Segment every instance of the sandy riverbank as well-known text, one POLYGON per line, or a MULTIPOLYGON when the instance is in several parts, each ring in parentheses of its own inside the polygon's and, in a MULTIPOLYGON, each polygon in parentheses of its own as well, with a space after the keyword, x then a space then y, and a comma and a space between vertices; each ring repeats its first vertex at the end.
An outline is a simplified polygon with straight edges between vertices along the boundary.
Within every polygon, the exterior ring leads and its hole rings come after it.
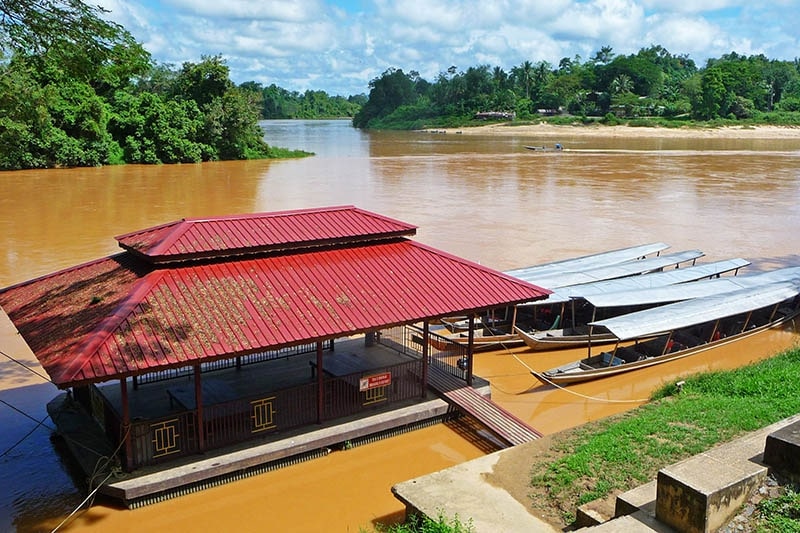
POLYGON ((789 139, 800 138, 800 127, 776 126, 732 126, 717 128, 697 128, 683 127, 679 128, 584 125, 554 125, 543 123, 537 124, 513 125, 507 124, 491 124, 484 126, 438 130, 436 132, 457 133, 467 135, 529 136, 550 137, 555 138, 591 136, 617 137, 621 138, 662 137, 699 138, 758 139, 789 139))

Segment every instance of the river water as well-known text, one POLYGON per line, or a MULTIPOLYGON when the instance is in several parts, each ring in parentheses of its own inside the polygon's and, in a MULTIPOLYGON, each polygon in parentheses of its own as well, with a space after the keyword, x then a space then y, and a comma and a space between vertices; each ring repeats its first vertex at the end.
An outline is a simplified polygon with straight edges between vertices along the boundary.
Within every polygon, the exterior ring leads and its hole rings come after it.
MULTIPOLYGON (((500 270, 660 240, 672 245, 671 251, 700 248, 708 261, 741 256, 754 262, 749 271, 800 264, 800 140, 657 137, 550 137, 440 134, 416 132, 359 132, 346 121, 266 121, 267 141, 278 146, 314 151, 316 156, 298 160, 209 163, 196 165, 132 166, 0 173, 0 288, 119 251, 113 236, 182 218, 338 205, 354 205, 417 225, 419 241, 500 270), (562 143, 569 149, 563 153, 531 152, 523 146, 562 143)), ((226 530, 249 531, 355 531, 372 528, 375 521, 398 521, 404 508, 390 493, 392 484, 478 457, 487 451, 457 427, 439 425, 136 510, 121 510, 98 504, 73 516, 59 531, 226 530)), ((527 369, 543 370, 579 357, 582 350, 535 354, 521 350, 478 354, 475 373, 492 380, 493 399, 544 433, 551 433, 634 407, 661 383, 685 374, 713 368, 731 368, 765 357, 798 341, 793 331, 768 332, 730 347, 634 373, 571 387, 569 392, 541 387, 527 369)), ((0 313, 0 487, 0 531, 52 531, 84 498, 52 443, 45 405, 58 391, 11 359, 32 362, 32 355, 0 313)))

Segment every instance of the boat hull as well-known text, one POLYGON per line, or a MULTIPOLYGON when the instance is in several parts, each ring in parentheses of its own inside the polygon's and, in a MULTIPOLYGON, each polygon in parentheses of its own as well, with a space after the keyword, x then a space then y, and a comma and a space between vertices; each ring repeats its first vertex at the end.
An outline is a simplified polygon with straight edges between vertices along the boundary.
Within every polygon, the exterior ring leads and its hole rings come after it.
POLYGON ((738 334, 723 338, 700 345, 669 353, 644 359, 606 367, 589 369, 577 361, 552 369, 542 372, 532 372, 533 375, 546 384, 552 384, 563 385, 588 381, 617 375, 639 369, 645 368, 688 357, 713 348, 729 344, 756 334, 762 331, 778 327, 788 322, 794 321, 800 314, 800 309, 795 311, 774 322, 757 327, 738 334))
POLYGON ((554 330, 546 330, 528 333, 516 328, 518 334, 524 344, 534 351, 542 351, 583 347, 588 346, 591 339, 591 345, 601 345, 613 343, 617 340, 612 334, 595 334, 590 336, 587 334, 580 334, 570 335, 564 334, 564 329, 554 330))

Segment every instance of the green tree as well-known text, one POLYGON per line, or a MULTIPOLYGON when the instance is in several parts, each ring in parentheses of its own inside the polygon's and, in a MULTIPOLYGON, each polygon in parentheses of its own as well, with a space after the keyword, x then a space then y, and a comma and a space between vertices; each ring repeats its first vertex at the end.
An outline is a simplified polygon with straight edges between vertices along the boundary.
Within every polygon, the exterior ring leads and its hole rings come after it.
POLYGON ((154 164, 169 163, 192 163, 210 159, 214 154, 213 148, 198 141, 204 122, 203 116, 194 101, 169 99, 162 95, 148 92, 133 93, 125 91, 118 91, 112 100, 112 116, 108 127, 121 146, 125 161, 129 163, 154 164))
POLYGON ((233 87, 221 96, 216 98, 205 106, 205 122, 201 138, 204 144, 214 147, 213 159, 231 160, 261 158, 268 157, 269 147, 263 140, 264 132, 258 125, 259 111, 259 100, 249 92, 233 87))
POLYGON ((200 108, 216 99, 221 97, 234 86, 229 77, 229 69, 220 55, 215 56, 203 56, 200 63, 185 62, 177 76, 173 88, 173 94, 181 98, 194 100, 200 108))
POLYGON ((512 73, 517 84, 522 89, 522 93, 526 99, 530 99, 531 86, 533 82, 534 74, 534 64, 530 61, 526 60, 520 65, 512 69, 512 73))
MULTIPOLYGON (((98 66, 108 63, 121 64, 120 57, 131 51, 145 59, 150 58, 123 27, 101 18, 107 11, 98 6, 90 6, 79 0, 0 0, 0 48, 6 54, 41 55, 46 54, 60 63, 63 69, 76 75, 85 71, 94 71, 98 66)), ((128 55, 128 62, 134 56, 128 55)))
POLYGON ((354 117, 352 122, 356 128, 367 128, 372 120, 388 115, 401 106, 413 103, 418 98, 412 78, 401 70, 392 68, 385 71, 379 78, 374 79, 369 83, 370 91, 368 101, 354 117))

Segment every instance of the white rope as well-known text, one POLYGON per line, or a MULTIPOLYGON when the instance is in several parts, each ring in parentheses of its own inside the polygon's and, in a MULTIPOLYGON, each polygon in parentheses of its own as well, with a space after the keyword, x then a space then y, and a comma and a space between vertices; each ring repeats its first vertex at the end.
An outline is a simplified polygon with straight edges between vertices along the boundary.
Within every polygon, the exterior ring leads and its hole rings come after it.
POLYGON ((59 524, 50 532, 55 533, 91 499, 93 498, 96 493, 103 485, 114 473, 112 470, 108 475, 73 511, 59 524))

